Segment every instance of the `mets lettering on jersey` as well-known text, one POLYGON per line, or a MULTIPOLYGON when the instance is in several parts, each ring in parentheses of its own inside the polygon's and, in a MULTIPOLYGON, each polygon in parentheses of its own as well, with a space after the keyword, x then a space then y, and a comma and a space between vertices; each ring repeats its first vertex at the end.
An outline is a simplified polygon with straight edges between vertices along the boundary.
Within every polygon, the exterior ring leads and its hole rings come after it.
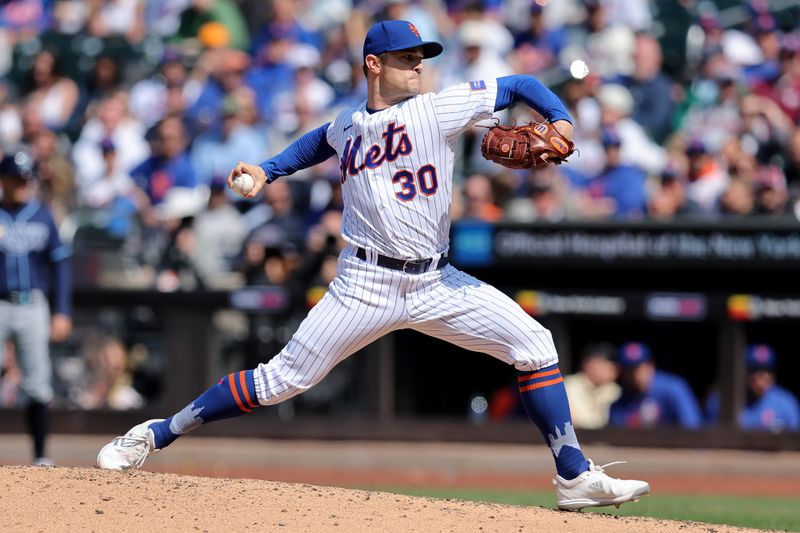
POLYGON ((420 259, 446 253, 449 246, 450 214, 455 147, 462 133, 477 122, 493 115, 497 89, 496 80, 462 83, 439 92, 420 95, 380 111, 370 112, 365 103, 340 113, 327 130, 327 143, 338 151, 344 199, 343 236, 349 243, 392 257, 403 259, 420 259))
POLYGON ((355 139, 348 138, 344 148, 340 167, 342 184, 346 181, 348 175, 354 176, 366 168, 375 169, 385 162, 394 162, 398 157, 410 154, 413 148, 403 125, 397 127, 394 122, 390 122, 385 130, 381 135, 384 140, 384 145, 373 144, 367 151, 363 161, 359 166, 355 163, 362 144, 362 134, 357 135, 355 139), (402 134, 395 148, 395 137, 398 132, 402 134))

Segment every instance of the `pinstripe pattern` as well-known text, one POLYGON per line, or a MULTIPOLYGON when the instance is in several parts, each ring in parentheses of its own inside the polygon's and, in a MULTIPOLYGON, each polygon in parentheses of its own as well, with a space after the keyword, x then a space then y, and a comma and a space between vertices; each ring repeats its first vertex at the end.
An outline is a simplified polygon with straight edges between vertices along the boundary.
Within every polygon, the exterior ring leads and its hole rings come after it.
POLYGON ((344 195, 343 236, 350 245, 340 255, 337 274, 324 297, 309 313, 285 348, 268 362, 258 366, 254 374, 258 402, 264 405, 279 403, 315 385, 339 362, 378 338, 396 329, 411 328, 470 350, 485 352, 522 370, 535 370, 558 361, 550 332, 525 313, 517 304, 498 290, 450 266, 418 275, 408 274, 376 266, 377 254, 403 259, 439 258, 448 251, 454 150, 460 135, 477 121, 492 117, 497 91, 496 80, 486 80, 485 89, 471 90, 468 82, 439 92, 420 95, 373 114, 366 111, 366 104, 340 113, 327 130, 327 143, 336 148, 341 162, 344 195), (414 196, 397 176, 413 176, 414 196), (366 261, 355 257, 356 246, 367 250, 366 261))
MULTIPOLYGON (((427 93, 374 113, 366 112, 366 101, 358 107, 341 112, 328 128, 327 142, 337 150, 339 159, 347 158, 346 147, 351 146, 361 137, 360 146, 353 156, 356 169, 363 164, 370 147, 377 146, 385 156, 385 133, 392 122, 407 135, 413 148, 410 154, 402 155, 393 161, 385 161, 375 168, 364 168, 354 175, 347 173, 343 188, 344 205, 342 232, 346 242, 392 257, 407 259, 426 258, 445 253, 449 247, 450 211, 452 196, 452 178, 457 140, 466 128, 493 115, 497 87, 496 80, 486 80, 486 89, 474 91, 465 83, 445 89, 439 93, 427 93), (436 168, 438 187, 435 193, 427 195, 419 191, 412 201, 400 201, 396 195, 402 188, 391 180, 399 170, 415 174, 426 164, 436 168)), ((395 150, 400 141, 401 133, 394 135, 395 150)))
POLYGON ((338 275, 330 285, 326 294, 310 312, 290 341, 279 354, 268 362, 257 367, 254 376, 258 400, 263 405, 278 403, 315 385, 339 362, 384 335, 402 326, 405 319, 402 291, 405 282, 401 273, 375 266, 347 254, 353 250, 347 249, 340 260, 338 275))
POLYGON ((439 272, 425 274, 415 281, 413 289, 408 295, 411 319, 408 326, 421 332, 447 341, 469 350, 483 352, 515 366, 519 370, 535 370, 555 363, 558 357, 550 332, 526 313, 519 305, 497 289, 451 266, 447 266, 439 272), (425 280, 429 276, 436 276, 440 279, 425 280))
POLYGON ((279 403, 314 386, 339 362, 391 331, 408 328, 442 339, 469 350, 484 352, 524 371, 541 368, 557 363, 557 354, 550 332, 529 316, 514 302, 500 291, 453 267, 418 275, 408 274, 373 265, 354 257, 354 248, 348 247, 340 258, 338 274, 324 297, 309 313, 285 348, 275 357, 257 367, 254 376, 258 402, 264 406, 279 403))

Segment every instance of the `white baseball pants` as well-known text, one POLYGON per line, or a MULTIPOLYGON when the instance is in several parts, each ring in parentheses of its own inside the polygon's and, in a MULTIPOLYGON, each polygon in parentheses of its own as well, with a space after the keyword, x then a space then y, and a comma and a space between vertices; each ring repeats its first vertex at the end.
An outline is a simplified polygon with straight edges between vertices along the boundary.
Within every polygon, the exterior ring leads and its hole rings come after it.
POLYGON ((257 396, 261 405, 269 405, 279 403, 312 387, 321 381, 335 365, 362 348, 394 330, 409 328, 452 343, 465 349, 487 353, 523 371, 535 370, 557 363, 558 357, 550 332, 525 312, 519 305, 497 289, 451 266, 421 274, 409 274, 371 264, 354 256, 355 250, 349 246, 340 256, 336 276, 325 295, 309 313, 289 342, 277 356, 257 367, 254 374, 257 396))

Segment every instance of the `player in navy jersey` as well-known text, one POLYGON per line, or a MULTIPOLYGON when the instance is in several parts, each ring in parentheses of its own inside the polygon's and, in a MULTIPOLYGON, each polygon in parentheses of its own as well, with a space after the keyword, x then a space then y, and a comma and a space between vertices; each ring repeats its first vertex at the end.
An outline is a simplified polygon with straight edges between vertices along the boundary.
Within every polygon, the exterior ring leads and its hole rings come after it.
MULTIPOLYGON (((772 347, 765 344, 753 344, 746 347, 745 356, 747 373, 746 380, 747 389, 746 402, 738 416, 738 423, 741 428, 749 430, 765 430, 776 432, 800 430, 800 403, 791 391, 777 384, 776 379, 777 356, 772 347)), ((720 409, 720 395, 715 390, 707 399, 706 412, 709 423, 714 424, 718 422, 720 409)))
POLYGON ((699 429, 702 423, 702 414, 697 400, 687 382, 680 376, 657 369, 648 346, 640 342, 628 342, 619 347, 618 360, 621 366, 622 395, 610 406, 609 419, 610 425, 638 428, 665 426, 673 426, 688 429, 699 429))
POLYGON ((52 377, 48 340, 61 341, 67 338, 72 328, 70 302, 69 247, 61 242, 51 214, 46 206, 31 197, 30 181, 36 178, 36 167, 32 156, 23 150, 6 153, 0 161, 0 181, 2 185, 2 199, 0 203, 0 367, 8 339, 14 341, 18 364, 23 376, 21 388, 27 398, 26 417, 29 430, 33 439, 34 464, 45 465, 53 464, 46 454, 46 441, 49 425, 47 406, 53 397, 52 377), (54 306, 52 316, 49 303, 51 291, 54 306))
POLYGON ((257 368, 228 375, 180 412, 165 420, 147 420, 106 445, 97 457, 99 467, 117 469, 140 467, 150 452, 164 448, 181 435, 204 423, 245 413, 257 407, 279 403, 314 386, 339 362, 389 332, 409 328, 448 341, 466 349, 484 352, 517 368, 519 390, 530 418, 538 426, 556 461, 558 507, 568 509, 624 503, 649 492, 647 482, 613 479, 583 456, 571 422, 569 407, 551 334, 502 292, 451 266, 447 259, 455 150, 460 136, 471 126, 518 101, 530 105, 570 138, 573 129, 567 111, 557 97, 533 77, 521 76, 468 81, 436 93, 419 94, 423 60, 442 53, 440 43, 423 41, 412 23, 398 20, 377 23, 367 33, 362 54, 369 92, 365 102, 339 113, 334 120, 304 135, 283 152, 259 165, 239 163, 229 175, 229 186, 240 173, 250 173, 257 182, 250 198, 268 183, 334 156, 338 157, 344 203, 342 235, 348 244, 339 257, 338 272, 327 291, 280 353, 257 368))

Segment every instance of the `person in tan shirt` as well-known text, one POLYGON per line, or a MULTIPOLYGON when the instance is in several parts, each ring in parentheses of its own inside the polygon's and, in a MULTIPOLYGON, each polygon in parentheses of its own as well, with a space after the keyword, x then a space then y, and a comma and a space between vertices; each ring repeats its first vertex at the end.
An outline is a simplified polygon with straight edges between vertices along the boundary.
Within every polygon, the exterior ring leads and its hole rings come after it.
POLYGON ((595 429, 605 427, 608 422, 610 405, 620 396, 621 390, 616 381, 619 374, 619 367, 615 360, 615 348, 606 342, 588 345, 583 351, 579 371, 564 378, 564 382, 570 403, 574 427, 584 429, 595 429))

